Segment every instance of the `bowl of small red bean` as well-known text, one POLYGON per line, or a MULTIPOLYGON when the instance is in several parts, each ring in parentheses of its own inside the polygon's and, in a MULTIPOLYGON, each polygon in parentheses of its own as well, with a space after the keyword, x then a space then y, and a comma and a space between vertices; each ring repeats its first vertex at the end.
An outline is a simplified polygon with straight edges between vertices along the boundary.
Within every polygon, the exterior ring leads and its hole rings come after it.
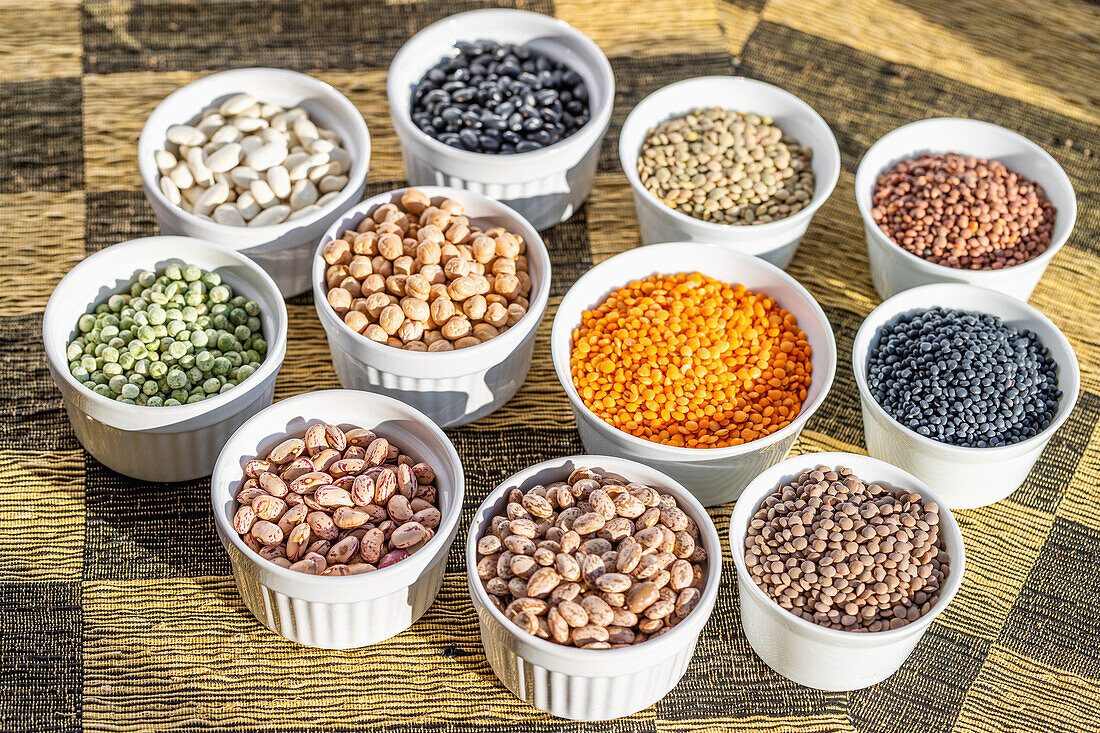
POLYGON ((464 494, 464 474, 454 446, 434 423, 413 408, 385 396, 359 391, 329 390, 308 393, 280 401, 250 419, 227 441, 213 472, 211 494, 217 532, 230 557, 234 578, 243 601, 261 623, 285 638, 307 646, 335 649, 357 648, 383 641, 407 629, 431 606, 442 582, 448 551, 456 533, 464 494))
POLYGON ((858 690, 886 679, 900 667, 932 623, 945 610, 961 586, 965 570, 963 539, 957 522, 933 491, 911 474, 883 461, 855 454, 833 452, 790 457, 765 471, 745 489, 730 519, 730 546, 737 571, 742 625, 752 649, 774 671, 802 685, 830 691, 858 690))
POLYGON ((705 509, 683 486, 657 470, 626 459, 589 455, 549 460, 514 474, 494 489, 478 509, 468 533, 466 555, 468 581, 489 663, 508 690, 536 707, 559 717, 583 720, 604 720, 632 714, 660 700, 682 678, 715 602, 721 574, 721 549, 718 535, 705 509))
POLYGON ((886 298, 911 287, 938 282, 960 282, 994 289, 1026 301, 1058 250, 1068 241, 1076 219, 1076 196, 1067 174, 1045 150, 1017 133, 986 122, 955 118, 933 118, 905 125, 883 136, 865 153, 858 167, 855 182, 856 200, 863 218, 873 283, 880 296, 886 298))

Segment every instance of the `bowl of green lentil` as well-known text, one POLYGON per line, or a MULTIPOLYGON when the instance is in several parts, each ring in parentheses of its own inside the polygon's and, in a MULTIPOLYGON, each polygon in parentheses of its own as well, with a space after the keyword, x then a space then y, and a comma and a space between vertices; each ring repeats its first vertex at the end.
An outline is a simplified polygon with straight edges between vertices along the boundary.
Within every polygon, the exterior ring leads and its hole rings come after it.
POLYGON ((840 174, 840 151, 831 129, 814 109, 792 94, 767 83, 739 77, 713 76, 689 79, 663 87, 642 100, 629 114, 619 134, 619 160, 630 182, 643 245, 669 241, 694 241, 716 243, 759 257, 786 268, 815 213, 833 192, 840 174))
POLYGON ((286 350, 287 312, 276 283, 261 268, 242 254, 199 240, 175 235, 125 241, 89 256, 69 272, 55 288, 44 313, 42 329, 50 373, 58 387, 77 438, 94 458, 118 473, 146 481, 175 482, 209 475, 222 445, 239 425, 273 401, 274 384, 286 350))

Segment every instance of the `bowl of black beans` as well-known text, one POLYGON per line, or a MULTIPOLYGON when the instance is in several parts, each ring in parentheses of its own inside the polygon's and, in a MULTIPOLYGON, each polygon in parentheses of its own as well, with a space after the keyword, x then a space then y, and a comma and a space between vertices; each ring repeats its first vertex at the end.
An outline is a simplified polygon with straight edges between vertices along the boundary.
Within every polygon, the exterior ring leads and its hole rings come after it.
POLYGON ((941 283, 912 288, 886 300, 863 321, 853 344, 853 367, 860 395, 868 454, 904 468, 938 492, 950 509, 982 507, 1005 498, 1024 483, 1047 443, 1073 410, 1080 387, 1079 365, 1071 345, 1055 324, 1028 304, 994 290, 960 283, 941 283))
POLYGON ((488 9, 456 14, 420 30, 399 50, 390 67, 386 90, 410 185, 445 185, 473 190, 511 206, 540 230, 556 224, 572 215, 587 197, 593 183, 600 144, 610 121, 614 97, 614 79, 608 59, 590 39, 568 24, 549 16, 520 10, 488 9))

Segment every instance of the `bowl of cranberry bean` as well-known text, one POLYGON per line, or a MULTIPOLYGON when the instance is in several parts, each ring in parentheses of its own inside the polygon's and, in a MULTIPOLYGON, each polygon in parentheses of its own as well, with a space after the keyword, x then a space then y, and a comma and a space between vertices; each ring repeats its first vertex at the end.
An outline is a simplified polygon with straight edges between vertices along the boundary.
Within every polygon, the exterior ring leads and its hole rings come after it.
POLYGON ((593 183, 601 141, 609 125, 614 98, 614 78, 608 59, 589 38, 565 22, 537 13, 507 9, 486 9, 452 15, 421 30, 402 46, 389 68, 387 87, 391 116, 400 142, 409 182, 414 186, 447 185, 479 192, 515 208, 538 229, 550 227, 571 216, 586 199, 593 183))
POLYGON ((897 671, 935 619, 946 609, 959 589, 965 570, 963 539, 958 524, 934 492, 914 476, 886 462, 860 455, 835 452, 790 457, 765 471, 744 490, 730 519, 730 546, 737 571, 742 626, 754 651, 771 669, 800 684, 828 691, 856 690, 880 682, 897 671))
POLYGON ((1076 196, 1067 174, 1045 150, 1015 132, 976 119, 934 118, 905 125, 880 138, 860 160, 855 181, 856 198, 864 223, 873 284, 883 299, 918 285, 942 282, 960 282, 990 288, 1026 301, 1057 252, 1068 240, 1076 219, 1076 196))
POLYGON ((234 579, 244 603, 264 626, 293 642, 321 648, 350 649, 377 643, 404 631, 429 609, 442 583, 448 551, 456 533, 464 494, 464 478, 460 460, 450 440, 421 412, 388 397, 360 391, 329 390, 303 394, 276 403, 247 421, 227 442, 213 471, 211 493, 217 533, 230 558, 234 579))
POLYGON ((700 633, 713 610, 721 575, 721 543, 706 510, 682 485, 655 469, 626 459, 588 455, 550 460, 525 469, 503 481, 480 506, 469 529, 466 551, 468 581, 488 661, 505 686, 520 698, 556 716, 581 720, 604 720, 632 714, 657 702, 677 684, 689 665, 700 633))

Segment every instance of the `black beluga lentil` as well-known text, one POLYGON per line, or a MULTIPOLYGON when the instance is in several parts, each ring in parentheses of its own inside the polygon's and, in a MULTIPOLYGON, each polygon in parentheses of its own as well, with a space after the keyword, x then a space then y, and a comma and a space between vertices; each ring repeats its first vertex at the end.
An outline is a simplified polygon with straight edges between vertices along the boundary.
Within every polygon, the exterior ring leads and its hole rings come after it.
POLYGON ((1034 332, 1009 326, 996 316, 938 307, 901 315, 879 329, 877 346, 868 357, 868 386, 875 399, 890 416, 914 432, 940 442, 967 447, 993 447, 1014 444, 1038 434, 1048 426, 1056 413, 1060 396, 1055 363, 1034 332))
POLYGON ((428 135, 452 147, 480 153, 505 154, 531 152, 551 145, 573 134, 587 123, 590 117, 588 90, 580 74, 566 65, 526 46, 492 41, 456 42, 457 55, 445 57, 427 72, 413 91, 411 109, 412 121, 428 135))

